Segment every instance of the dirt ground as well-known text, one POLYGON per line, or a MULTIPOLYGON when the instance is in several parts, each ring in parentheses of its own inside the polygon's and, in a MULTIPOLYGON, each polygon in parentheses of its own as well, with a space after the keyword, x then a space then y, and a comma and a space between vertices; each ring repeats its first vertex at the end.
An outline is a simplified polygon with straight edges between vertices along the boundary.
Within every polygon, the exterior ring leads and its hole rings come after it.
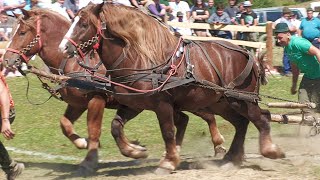
MULTIPOLYGON (((152 173, 156 168, 158 163, 158 159, 149 159, 141 161, 137 160, 102 162, 101 161, 99 171, 86 179, 126 179, 139 180, 143 179, 158 180, 164 179, 177 180, 185 179, 189 180, 196 179, 213 179, 218 180, 235 179, 239 180, 258 179, 269 179, 276 180, 288 179, 292 180, 305 179, 320 179, 320 150, 320 135, 310 138, 291 136, 281 136, 273 137, 274 142, 279 145, 286 153, 286 158, 275 160, 264 158, 258 153, 257 138, 246 142, 246 160, 240 168, 230 167, 219 167, 220 160, 211 156, 201 157, 202 156, 182 155, 182 162, 178 169, 173 174, 161 176, 152 173)), ((23 173, 18 179, 31 180, 38 180, 75 179, 84 179, 81 177, 77 177, 74 173, 77 169, 77 165, 70 164, 56 163, 49 161, 45 163, 24 162, 27 167, 23 173)), ((0 180, 5 175, 0 174, 0 180)))

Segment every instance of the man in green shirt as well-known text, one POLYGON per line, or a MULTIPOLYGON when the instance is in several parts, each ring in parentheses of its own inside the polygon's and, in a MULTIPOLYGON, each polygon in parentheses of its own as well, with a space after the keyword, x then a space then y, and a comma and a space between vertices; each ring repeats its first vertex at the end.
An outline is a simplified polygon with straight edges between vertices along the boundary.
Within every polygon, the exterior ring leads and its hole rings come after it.
POLYGON ((291 36, 287 23, 278 23, 274 30, 278 43, 285 48, 285 51, 289 57, 291 62, 292 74, 292 82, 291 93, 296 95, 297 91, 297 83, 300 70, 304 75, 300 84, 298 98, 299 96, 299 102, 304 103, 311 102, 316 103, 317 107, 311 111, 304 110, 306 113, 305 120, 314 120, 314 118, 320 118, 319 114, 320 112, 320 50, 311 44, 311 42, 304 38, 295 36, 291 36))

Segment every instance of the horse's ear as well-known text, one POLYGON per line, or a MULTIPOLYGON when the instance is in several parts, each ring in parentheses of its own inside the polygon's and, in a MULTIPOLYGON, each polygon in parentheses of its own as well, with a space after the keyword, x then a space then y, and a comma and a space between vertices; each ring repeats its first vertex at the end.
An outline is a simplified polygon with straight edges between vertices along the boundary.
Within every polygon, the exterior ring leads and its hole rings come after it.
POLYGON ((97 4, 93 9, 93 13, 97 15, 99 15, 99 14, 101 11, 104 4, 104 2, 100 4, 97 4))
MULTIPOLYGON (((25 19, 26 19, 30 17, 29 13, 30 12, 24 9, 21 9, 22 13, 23 14, 25 19)), ((17 14, 14 13, 14 14, 17 18, 17 14)))
POLYGON ((20 16, 22 16, 22 14, 17 14, 13 12, 13 14, 15 17, 15 18, 19 19, 20 16))

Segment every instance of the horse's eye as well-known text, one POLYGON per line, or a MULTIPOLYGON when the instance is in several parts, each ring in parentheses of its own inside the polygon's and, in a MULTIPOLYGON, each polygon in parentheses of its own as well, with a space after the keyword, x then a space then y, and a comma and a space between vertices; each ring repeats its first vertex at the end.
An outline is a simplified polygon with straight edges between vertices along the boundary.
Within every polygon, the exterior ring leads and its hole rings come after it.
POLYGON ((82 23, 82 27, 84 28, 88 28, 88 23, 82 23))
POLYGON ((20 31, 19 34, 21 36, 25 35, 27 33, 24 31, 20 31))

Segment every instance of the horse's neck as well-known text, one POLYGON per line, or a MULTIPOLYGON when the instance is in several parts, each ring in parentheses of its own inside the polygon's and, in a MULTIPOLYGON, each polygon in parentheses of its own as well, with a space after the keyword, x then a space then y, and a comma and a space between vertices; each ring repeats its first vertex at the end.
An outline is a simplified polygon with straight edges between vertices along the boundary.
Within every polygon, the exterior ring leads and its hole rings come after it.
MULTIPOLYGON (((43 42, 43 46, 39 53, 38 54, 40 57, 53 73, 57 74, 60 67, 64 60, 64 56, 62 52, 61 51, 60 52, 58 47, 64 36, 64 35, 68 30, 69 26, 62 25, 55 31, 46 31, 46 33, 42 34, 41 35, 41 41, 43 42)), ((62 24, 64 23, 56 22, 52 24, 62 24)), ((69 60, 68 59, 66 65, 67 66, 69 62, 69 60)), ((72 63, 76 66, 78 64, 74 63, 72 63)), ((62 70, 65 70, 64 66, 62 70)), ((69 72, 65 72, 63 73, 67 73, 69 72)), ((73 68, 76 69, 76 68, 77 67, 73 68)))

